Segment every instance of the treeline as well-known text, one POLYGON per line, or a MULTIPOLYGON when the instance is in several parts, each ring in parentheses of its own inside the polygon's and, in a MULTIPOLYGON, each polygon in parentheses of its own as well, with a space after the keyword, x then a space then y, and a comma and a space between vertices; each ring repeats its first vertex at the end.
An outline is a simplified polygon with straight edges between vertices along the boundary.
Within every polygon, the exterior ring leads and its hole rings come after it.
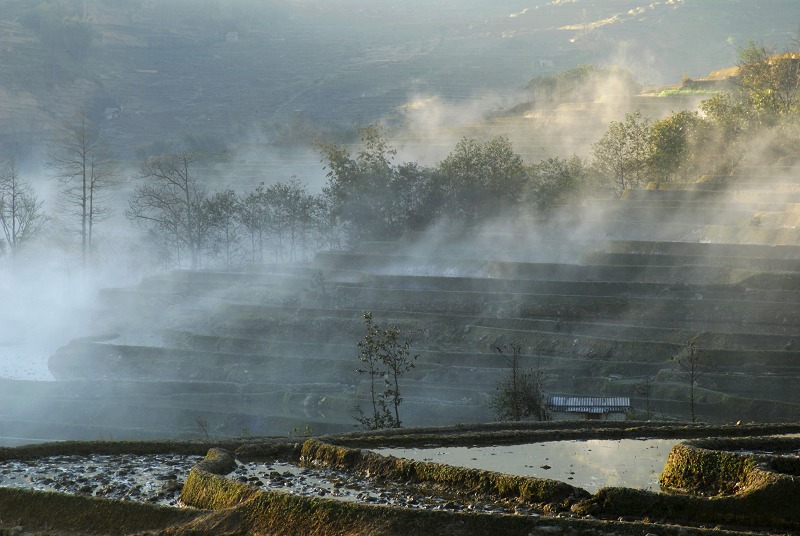
MULTIPOLYGON (((142 229, 160 264, 172 267, 232 267, 261 262, 293 262, 306 259, 318 250, 350 248, 364 241, 389 240, 439 224, 461 227, 478 225, 494 217, 534 213, 543 216, 561 206, 580 203, 587 196, 612 196, 652 181, 696 181, 711 176, 733 176, 743 165, 788 162, 800 156, 800 54, 780 54, 752 43, 743 50, 733 91, 717 93, 701 103, 700 112, 682 111, 654 121, 636 112, 612 123, 592 148, 590 157, 548 158, 536 164, 526 163, 503 135, 487 140, 463 138, 440 163, 427 167, 414 162, 395 162, 396 152, 377 125, 360 129, 361 141, 355 153, 336 143, 316 144, 329 180, 321 193, 312 193, 297 180, 265 184, 244 193, 229 188, 211 193, 203 175, 204 155, 194 150, 179 150, 144 158, 134 178, 136 184, 124 214, 142 229)), ((94 249, 94 227, 110 216, 110 190, 119 182, 118 171, 85 115, 80 113, 51 145, 46 160, 62 188, 57 220, 80 237, 83 264, 94 249)), ((0 224, 4 233, 0 251, 12 254, 46 228, 42 204, 11 158, 0 170, 0 224)), ((580 67, 576 73, 563 75, 550 84, 538 79, 537 85, 571 92, 576 80, 593 79, 600 73, 580 67)))
POLYGON ((126 217, 145 230, 150 242, 157 250, 160 261, 168 265, 196 268, 212 266, 231 267, 264 261, 293 262, 306 259, 310 253, 330 246, 331 235, 327 222, 328 212, 324 196, 311 194, 306 186, 295 180, 267 185, 263 183, 250 192, 240 193, 227 189, 210 194, 197 172, 200 155, 190 152, 178 152, 149 158, 142 165, 136 177, 139 183, 129 201, 126 217))
POLYGON ((787 52, 778 55, 773 49, 752 42, 739 52, 740 60, 736 74, 729 81, 731 90, 718 92, 701 103, 699 111, 678 111, 665 118, 654 121, 637 113, 627 114, 625 121, 613 122, 601 139, 592 146, 592 172, 613 192, 618 193, 654 181, 696 181, 716 177, 728 177, 740 174, 743 167, 782 164, 792 166, 800 154, 800 54, 787 52))
POLYGON ((367 240, 395 240, 410 231, 421 231, 436 223, 471 225, 520 208, 525 199, 548 199, 540 206, 543 210, 576 195, 586 174, 583 162, 576 158, 569 160, 551 159, 536 166, 526 165, 504 136, 483 142, 468 138, 461 140, 450 155, 434 168, 412 163, 394 163, 395 150, 389 146, 379 127, 371 126, 361 129, 361 147, 356 155, 333 143, 317 144, 329 179, 321 194, 313 194, 298 180, 259 185, 253 191, 237 192, 231 189, 210 193, 201 178, 202 154, 184 151, 146 158, 136 175, 137 186, 129 201, 125 216, 143 229, 164 263, 195 268, 212 266, 231 267, 260 262, 293 262, 306 259, 321 249, 347 249, 367 240))

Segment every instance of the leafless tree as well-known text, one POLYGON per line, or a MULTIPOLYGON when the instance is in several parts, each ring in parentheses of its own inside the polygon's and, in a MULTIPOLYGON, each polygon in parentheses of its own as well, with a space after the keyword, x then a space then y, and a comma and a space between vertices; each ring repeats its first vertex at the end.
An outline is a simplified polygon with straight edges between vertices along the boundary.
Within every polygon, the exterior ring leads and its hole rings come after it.
POLYGON ((71 222, 77 222, 77 229, 81 242, 81 254, 82 264, 85 269, 88 254, 92 249, 94 225, 111 216, 111 208, 105 195, 108 188, 114 184, 117 178, 116 167, 98 138, 95 129, 85 113, 79 112, 74 119, 63 124, 61 135, 52 142, 47 155, 48 164, 55 172, 55 177, 59 180, 61 187, 61 203, 64 216, 71 222))
POLYGON ((547 421, 548 417, 543 394, 543 374, 537 362, 536 372, 522 371, 519 363, 522 351, 522 346, 516 342, 509 345, 496 345, 495 349, 506 361, 510 367, 509 373, 498 383, 497 388, 498 393, 493 397, 490 405, 497 418, 504 421, 518 421, 531 418, 541 421, 547 421), (507 356, 510 350, 512 356, 507 356))
POLYGON ((130 200, 126 215, 129 219, 138 223, 156 235, 162 235, 179 248, 186 248, 189 252, 192 269, 200 267, 200 257, 203 244, 209 232, 207 218, 201 218, 201 208, 207 197, 206 189, 199 183, 195 174, 195 169, 199 156, 195 153, 184 151, 150 158, 143 163, 135 178, 143 182, 137 186, 130 200))
POLYGON ((695 388, 698 378, 707 370, 702 360, 702 356, 694 341, 690 341, 681 352, 680 352, 673 358, 679 368, 686 376, 689 386, 689 397, 691 421, 696 423, 696 416, 695 409, 696 403, 695 388))
POLYGON ((46 217, 42 211, 43 202, 39 200, 30 185, 21 179, 15 160, 13 156, 0 170, 0 224, 9 254, 13 256, 16 250, 34 237, 46 221, 46 217))

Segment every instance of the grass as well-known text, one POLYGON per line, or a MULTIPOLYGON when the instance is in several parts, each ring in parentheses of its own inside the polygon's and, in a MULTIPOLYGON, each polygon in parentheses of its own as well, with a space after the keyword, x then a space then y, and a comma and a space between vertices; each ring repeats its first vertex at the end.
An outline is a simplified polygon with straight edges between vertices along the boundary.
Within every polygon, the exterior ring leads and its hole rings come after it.
MULTIPOLYGON (((662 488, 672 494, 663 494, 620 488, 604 488, 590 499, 576 506, 573 511, 582 515, 621 516, 648 516, 652 518, 666 518, 678 522, 705 523, 743 525, 756 528, 781 529, 800 529, 800 512, 795 501, 800 491, 800 485, 792 474, 798 470, 798 463, 785 463, 786 475, 771 468, 771 457, 732 452, 731 449, 767 449, 775 447, 786 447, 786 441, 757 438, 753 439, 706 439, 684 442, 673 447, 660 480, 662 488)), ((794 440, 789 443, 795 448, 798 442, 794 440)))
MULTIPOLYGON (((207 442, 66 442, 0 449, 0 459, 30 459, 60 454, 173 453, 196 454, 208 451, 207 459, 191 470, 182 494, 183 501, 200 509, 184 509, 0 487, 0 531, 21 525, 26 530, 62 534, 154 533, 180 535, 243 534, 425 534, 460 535, 497 533, 514 536, 550 531, 562 533, 616 533, 622 535, 654 532, 651 524, 633 520, 624 523, 589 519, 494 515, 406 509, 300 497, 282 492, 258 490, 247 485, 209 472, 229 460, 228 455, 207 442)), ((800 432, 800 425, 705 426, 674 423, 581 423, 551 422, 547 423, 496 423, 479 425, 348 433, 311 439, 302 444, 283 438, 261 438, 217 443, 243 461, 277 459, 298 463, 302 454, 308 462, 325 462, 353 472, 368 470, 373 477, 425 482, 442 491, 449 489, 511 501, 550 502, 549 513, 573 506, 574 512, 602 517, 636 516, 675 521, 757 523, 768 527, 797 528, 797 515, 783 506, 798 493, 783 479, 749 477, 758 472, 745 465, 739 478, 757 494, 746 500, 735 497, 718 501, 688 496, 655 494, 611 487, 575 505, 575 498, 587 498, 566 484, 542 479, 520 478, 486 471, 466 470, 441 464, 412 462, 371 453, 363 447, 392 446, 507 444, 567 439, 642 437, 711 437, 800 432), (763 518, 776 510, 774 523, 763 518)), ((735 534, 723 530, 659 524, 655 532, 666 535, 735 534)), ((705 440, 697 442, 697 447, 723 449, 728 443, 705 440)), ((800 472, 799 464, 788 464, 783 472, 792 475, 800 472)), ((718 475, 740 473, 735 463, 718 475)), ((773 448, 753 441, 748 439, 751 448, 773 448)))
POLYGON ((676 96, 684 96, 682 95, 690 96, 715 95, 721 92, 720 90, 702 89, 695 89, 680 88, 676 89, 671 89, 663 90, 657 94, 659 97, 676 96))

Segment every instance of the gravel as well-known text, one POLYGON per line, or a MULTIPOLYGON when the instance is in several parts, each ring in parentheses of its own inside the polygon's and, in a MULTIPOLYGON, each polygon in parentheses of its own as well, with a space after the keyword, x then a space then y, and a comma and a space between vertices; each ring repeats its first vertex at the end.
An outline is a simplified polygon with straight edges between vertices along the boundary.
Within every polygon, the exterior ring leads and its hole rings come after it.
MULTIPOLYGON (((164 454, 143 456, 133 455, 52 456, 29 461, 12 460, 0 463, 0 486, 15 487, 182 507, 180 493, 189 471, 203 457, 164 454)), ((400 484, 389 481, 376 481, 328 468, 307 468, 284 462, 238 463, 236 469, 226 477, 260 489, 283 492, 308 497, 320 497, 371 504, 388 505, 422 509, 539 515, 534 511, 522 506, 495 504, 484 501, 463 501, 437 494, 411 484, 400 484)))
POLYGON ((179 495, 189 471, 203 457, 165 454, 144 456, 128 455, 56 456, 27 461, 11 460, 0 464, 0 486, 25 488, 43 491, 52 491, 106 498, 178 506, 179 495))

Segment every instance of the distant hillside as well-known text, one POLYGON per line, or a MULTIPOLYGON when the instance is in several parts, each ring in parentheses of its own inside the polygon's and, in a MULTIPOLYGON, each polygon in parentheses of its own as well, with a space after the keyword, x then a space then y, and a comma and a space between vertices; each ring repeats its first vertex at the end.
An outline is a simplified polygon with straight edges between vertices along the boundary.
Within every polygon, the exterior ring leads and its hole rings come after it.
POLYGON ((41 28, 41 10, 54 10, 54 1, 0 0, 0 151, 35 155, 56 124, 80 108, 87 109, 102 127, 103 136, 121 158, 133 158, 137 147, 188 135, 211 137, 228 144, 250 139, 255 132, 271 135, 282 126, 305 122, 316 128, 347 128, 385 117, 418 95, 433 95, 451 103, 468 105, 497 93, 520 90, 535 72, 557 72, 582 63, 617 63, 628 67, 647 84, 679 79, 681 71, 695 76, 734 62, 736 47, 754 38, 782 46, 795 34, 800 4, 780 0, 754 18, 750 14, 758 2, 726 0, 645 4, 628 0, 566 2, 534 1, 501 6, 489 2, 391 3, 355 1, 323 3, 309 2, 186 0, 124 2, 91 0, 81 3, 80 11, 60 13, 56 19, 74 29, 89 25, 94 40, 84 53, 53 42, 41 28))

